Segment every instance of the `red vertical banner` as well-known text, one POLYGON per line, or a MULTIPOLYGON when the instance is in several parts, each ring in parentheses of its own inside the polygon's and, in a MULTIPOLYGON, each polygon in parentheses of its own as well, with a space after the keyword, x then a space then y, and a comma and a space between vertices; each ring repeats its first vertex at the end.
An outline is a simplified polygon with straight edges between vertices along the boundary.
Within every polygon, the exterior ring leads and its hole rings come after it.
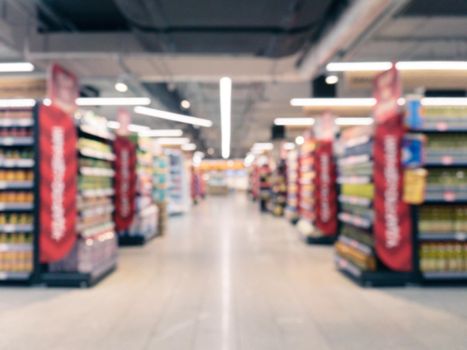
POLYGON ((53 105, 51 106, 41 106, 39 112, 39 128, 40 132, 39 141, 40 162, 39 167, 40 177, 39 192, 41 203, 39 211, 40 221, 40 262, 47 263, 57 261, 65 257, 71 251, 76 239, 76 234, 75 230, 77 213, 76 201, 77 193, 77 139, 76 130, 72 116, 53 105))
POLYGON ((315 183, 316 202, 315 206, 316 210, 316 220, 315 225, 324 236, 334 236, 337 231, 337 203, 336 180, 336 167, 333 157, 332 140, 321 140, 317 142, 315 154, 315 159, 316 175, 314 183, 315 183))
POLYGON ((374 108, 375 127, 374 146, 374 170, 375 192, 374 205, 375 217, 374 228, 376 254, 386 266, 394 271, 407 272, 412 271, 412 251, 411 220, 409 206, 403 202, 403 181, 402 156, 402 145, 404 133, 403 114, 398 102, 401 95, 401 85, 398 71, 394 68, 379 75, 375 80, 374 93, 377 102, 374 108))
POLYGON ((115 192, 115 221, 117 233, 128 230, 133 220, 136 208, 136 187, 137 183, 136 174, 136 146, 129 138, 122 136, 117 136, 114 142, 115 162, 115 180, 114 184, 115 192))

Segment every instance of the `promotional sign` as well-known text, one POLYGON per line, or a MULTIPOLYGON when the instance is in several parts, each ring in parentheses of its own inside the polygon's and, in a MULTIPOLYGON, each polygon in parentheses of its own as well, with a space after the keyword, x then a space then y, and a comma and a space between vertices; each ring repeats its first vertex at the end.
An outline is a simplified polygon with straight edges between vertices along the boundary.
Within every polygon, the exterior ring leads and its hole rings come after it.
POLYGON ((411 220, 409 206, 403 200, 402 146, 404 134, 403 114, 398 103, 401 93, 401 86, 398 71, 394 68, 379 75, 375 81, 374 96, 377 102, 374 108, 374 115, 376 123, 374 141, 374 166, 375 196, 374 201, 375 219, 374 223, 375 243, 375 248, 378 256, 387 267, 396 271, 407 272, 412 270, 412 253, 411 220))
POLYGON ((48 263, 60 260, 68 254, 74 245, 76 238, 75 230, 77 213, 76 201, 77 193, 77 138, 75 125, 72 117, 55 106, 47 106, 41 105, 39 113, 39 126, 40 134, 39 138, 40 162, 39 168, 40 176, 39 192, 41 203, 39 211, 40 219, 40 263, 48 263))
POLYGON ((337 204, 336 181, 336 168, 333 158, 332 141, 328 140, 324 141, 318 141, 315 156, 316 176, 315 180, 316 206, 316 226, 323 235, 328 236, 332 236, 336 234, 337 228, 337 204))
POLYGON ((76 100, 79 96, 79 83, 77 78, 74 74, 57 64, 52 64, 49 70, 49 73, 47 89, 47 95, 51 102, 51 104, 58 107, 64 111, 72 114, 76 109, 76 100))
POLYGON ((136 208, 136 145, 131 141, 128 138, 118 135, 115 140, 114 145, 114 152, 116 157, 115 162, 115 180, 114 184, 115 190, 115 222, 117 232, 127 231, 130 227, 133 220, 136 208))

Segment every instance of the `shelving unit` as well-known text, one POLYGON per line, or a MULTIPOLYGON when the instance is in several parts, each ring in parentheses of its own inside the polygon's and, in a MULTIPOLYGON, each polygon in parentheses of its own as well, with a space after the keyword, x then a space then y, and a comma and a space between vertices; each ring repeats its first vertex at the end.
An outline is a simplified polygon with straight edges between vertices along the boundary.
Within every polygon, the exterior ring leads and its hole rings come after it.
POLYGON ((159 147, 154 158, 154 169, 153 178, 154 186, 153 197, 158 209, 159 214, 157 231, 159 235, 163 235, 166 231, 167 227, 168 215, 168 209, 167 205, 168 197, 169 168, 167 155, 164 153, 163 149, 159 147))
POLYGON ((48 272, 44 273, 42 279, 47 286, 62 286, 69 287, 92 286, 116 269, 117 263, 117 239, 113 220, 114 202, 113 198, 114 192, 113 186, 114 172, 112 163, 115 157, 112 152, 112 143, 115 136, 106 128, 106 119, 87 113, 77 113, 78 153, 78 203, 77 240, 71 252, 64 259, 48 265, 48 272))
POLYGON ((187 180, 186 170, 182 153, 180 151, 171 149, 165 150, 169 160, 169 175, 168 198, 168 215, 179 215, 184 213, 188 210, 189 202, 189 183, 187 180))
POLYGON ((134 136, 135 142, 138 145, 137 150, 137 185, 136 206, 136 212, 131 225, 129 231, 119 235, 119 244, 128 246, 143 245, 153 238, 157 236, 158 232, 158 208, 154 201, 153 196, 154 184, 153 186, 154 177, 153 168, 154 164, 153 153, 153 143, 151 139, 141 138, 134 136))
POLYGON ((273 176, 272 193, 272 211, 273 215, 278 216, 283 216, 287 202, 287 168, 285 159, 281 159, 277 167, 274 172, 273 176))
POLYGON ((38 256, 37 217, 34 210, 38 199, 35 192, 37 178, 36 161, 36 156, 33 146, 36 133, 37 108, 19 109, 0 109, 0 284, 22 284, 26 285, 36 282, 38 277, 38 256))
POLYGON ((423 284, 467 284, 467 107, 421 107, 419 100, 412 100, 408 105, 406 121, 410 131, 424 135, 425 139, 425 157, 423 166, 428 172, 424 202, 418 206, 412 206, 413 217, 415 222, 413 226, 415 247, 415 269, 418 281, 423 284))
POLYGON ((287 152, 286 164, 287 172, 287 204, 286 208, 285 213, 286 218, 293 224, 297 223, 299 217, 298 214, 298 150, 294 149, 287 152))

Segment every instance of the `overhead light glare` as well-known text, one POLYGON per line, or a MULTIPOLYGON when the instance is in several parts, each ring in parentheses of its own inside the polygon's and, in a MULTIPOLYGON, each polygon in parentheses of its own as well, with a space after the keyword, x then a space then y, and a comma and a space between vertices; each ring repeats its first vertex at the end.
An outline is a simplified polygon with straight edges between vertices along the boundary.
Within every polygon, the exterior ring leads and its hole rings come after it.
POLYGON ((326 84, 330 85, 334 85, 338 83, 339 79, 340 78, 336 75, 330 75, 325 78, 325 80, 326 84))
POLYGON ((128 91, 128 86, 123 82, 120 81, 118 82, 114 85, 115 90, 119 92, 123 93, 128 91))
POLYGON ((305 141, 303 136, 298 136, 295 138, 295 142, 297 145, 301 145, 304 144, 304 140, 305 141))
POLYGON ((384 71, 390 69, 392 66, 391 62, 332 62, 326 65, 327 71, 332 72, 341 72, 362 71, 384 71))
POLYGON ((197 147, 196 144, 192 143, 188 143, 186 144, 182 144, 181 149, 184 151, 192 151, 196 150, 197 147))
POLYGON ((375 105, 376 101, 374 98, 293 98, 290 102, 291 106, 302 107, 371 107, 375 105))
POLYGON ((459 97, 455 98, 455 97, 451 98, 439 97, 428 98, 426 97, 421 99, 421 104, 424 106, 454 106, 458 107, 467 106, 467 98, 459 97))
POLYGON ((183 109, 189 109, 191 107, 191 103, 187 100, 186 99, 182 100, 180 104, 183 109))
POLYGON ((369 125, 373 124, 373 118, 364 117, 362 118, 350 118, 352 117, 344 118, 340 117, 335 119, 335 124, 341 126, 352 126, 369 125))
POLYGON ((78 98, 76 101, 77 105, 82 106, 133 106, 148 105, 152 102, 149 98, 145 97, 95 97, 91 98, 78 98))
POLYGON ((222 158, 227 159, 230 157, 231 135, 231 102, 232 84, 232 80, 228 77, 224 77, 220 79, 219 87, 220 85, 220 102, 221 124, 221 152, 222 158))
POLYGON ((29 107, 33 107, 35 104, 35 100, 33 99, 0 99, 0 107, 3 108, 16 108, 29 107))
POLYGON ((273 121, 275 125, 286 126, 309 126, 314 125, 315 121, 314 118, 277 118, 273 121))
POLYGON ((174 113, 141 106, 138 106, 133 109, 135 113, 152 117, 162 119, 189 124, 201 126, 206 127, 212 127, 212 121, 205 119, 195 117, 191 116, 174 113))
MULTIPOLYGON (((461 70, 459 71, 467 70, 467 61, 400 61, 396 63, 396 68, 402 71, 446 70, 454 71, 461 70)), ((369 71, 384 71, 390 69, 393 63, 386 61, 380 62, 332 62, 326 65, 327 72, 351 72, 362 71, 360 72, 369 71)))
POLYGON ((259 150, 263 151, 270 150, 274 149, 274 145, 271 143, 256 143, 252 146, 252 150, 259 150))
MULTIPOLYGON (((151 129, 147 126, 135 124, 129 124, 128 126, 128 130, 132 132, 136 132, 139 133, 143 132, 147 132, 151 129)), ((116 129, 120 128, 120 123, 116 121, 108 121, 107 123, 107 127, 112 129, 116 129)))
POLYGON ((295 143, 291 142, 286 142, 288 143, 284 143, 283 147, 284 149, 289 151, 295 149, 295 143))
POLYGON ((30 72, 34 71, 34 66, 32 63, 28 62, 6 62, 4 63, 0 63, 0 73, 21 72, 30 72))

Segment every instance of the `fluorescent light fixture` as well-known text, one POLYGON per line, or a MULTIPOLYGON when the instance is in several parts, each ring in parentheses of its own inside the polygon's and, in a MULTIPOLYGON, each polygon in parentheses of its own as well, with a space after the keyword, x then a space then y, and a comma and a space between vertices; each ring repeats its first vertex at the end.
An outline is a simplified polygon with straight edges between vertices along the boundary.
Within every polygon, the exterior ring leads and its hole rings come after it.
POLYGON ((275 125, 288 126, 310 126, 314 124, 315 122, 314 118, 277 118, 273 121, 275 125))
POLYGON ((114 85, 115 90, 119 92, 123 93, 128 91, 128 86, 123 82, 120 81, 118 82, 114 85))
POLYGON ((295 149, 295 143, 291 142, 286 142, 288 143, 284 143, 283 148, 286 150, 291 150, 295 149))
POLYGON ((338 83, 339 79, 337 75, 330 75, 325 78, 325 80, 326 84, 330 85, 334 85, 334 84, 338 83))
POLYGON ((140 136, 151 137, 179 137, 183 135, 183 131, 180 129, 153 129, 151 130, 147 130, 140 133, 140 136))
POLYGON ((256 143, 252 146, 252 150, 264 151, 265 150, 270 150, 274 149, 274 145, 271 143, 256 143))
MULTIPOLYGON (((449 70, 453 71, 460 70, 467 70, 467 61, 400 61, 396 63, 396 68, 400 70, 410 71, 425 70, 449 70)), ((341 72, 364 71, 384 71, 389 69, 392 67, 392 63, 387 61, 381 62, 335 62, 329 63, 326 67, 327 70, 331 72, 341 72)))
POLYGON ((360 118, 351 118, 353 117, 344 118, 340 117, 335 119, 335 124, 337 125, 344 126, 363 125, 371 125, 373 122, 373 118, 364 117, 360 118))
MULTIPOLYGON (((136 124, 129 124, 128 129, 129 131, 138 133, 142 132, 146 132, 150 131, 150 128, 147 126, 140 125, 136 124)), ((107 123, 107 127, 113 129, 117 129, 120 127, 120 123, 116 121, 108 121, 107 123)))
POLYGON ((183 109, 189 109, 191 107, 191 103, 187 100, 186 99, 182 100, 180 104, 183 109))
POLYGON ((6 62, 4 63, 0 63, 0 73, 19 72, 30 72, 34 71, 34 66, 32 63, 26 62, 6 62))
POLYGON ((50 98, 44 98, 43 100, 43 104, 46 106, 50 106, 52 102, 50 98))
POLYGON ((457 106, 455 107, 463 106, 467 106, 467 98, 458 97, 458 98, 436 97, 428 98, 426 97, 421 99, 421 104, 424 106, 457 106))
POLYGON ((190 142, 189 138, 158 138, 157 141, 159 144, 164 145, 181 145, 186 144, 190 142))
POLYGON ((231 102, 232 84, 232 80, 228 77, 224 77, 220 79, 220 103, 221 125, 221 152, 222 158, 227 159, 230 157, 231 135, 231 102))
POLYGON ((401 61, 396 63, 396 68, 400 70, 467 70, 467 61, 401 61))
POLYGON ((375 105, 376 101, 374 98, 293 98, 290 102, 291 106, 304 107, 371 107, 375 105))
POLYGON ((326 65, 327 71, 334 72, 339 72, 360 71, 382 71, 390 69, 392 66, 392 62, 332 62, 326 65))
POLYGON ((135 113, 152 117, 157 118, 178 122, 206 127, 211 127, 212 123, 210 120, 206 119, 199 118, 191 116, 174 113, 141 106, 138 106, 133 109, 135 113))
POLYGON ((304 140, 305 141, 303 136, 298 136, 295 138, 295 142, 297 145, 301 145, 304 144, 304 140))
POLYGON ((0 107, 5 108, 14 108, 29 107, 33 107, 35 104, 35 100, 33 99, 0 99, 0 107))
POLYGON ((182 144, 181 149, 184 151, 192 151, 196 150, 197 147, 196 144, 192 143, 188 143, 186 144, 182 144))
POLYGON ((148 105, 152 102, 149 98, 145 97, 98 97, 94 98, 78 98, 76 101, 77 105, 82 106, 121 106, 148 105))

